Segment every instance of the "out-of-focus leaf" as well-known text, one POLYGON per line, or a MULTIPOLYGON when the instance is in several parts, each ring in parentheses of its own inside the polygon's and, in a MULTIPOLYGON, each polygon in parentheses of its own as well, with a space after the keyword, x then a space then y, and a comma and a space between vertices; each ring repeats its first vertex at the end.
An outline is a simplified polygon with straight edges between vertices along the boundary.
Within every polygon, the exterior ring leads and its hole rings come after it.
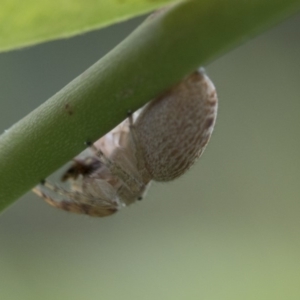
POLYGON ((67 37, 111 24, 141 14, 145 13, 160 7, 173 0, 41 0, 0 0, 0 51, 12 49, 30 45, 49 40, 60 38, 67 37))

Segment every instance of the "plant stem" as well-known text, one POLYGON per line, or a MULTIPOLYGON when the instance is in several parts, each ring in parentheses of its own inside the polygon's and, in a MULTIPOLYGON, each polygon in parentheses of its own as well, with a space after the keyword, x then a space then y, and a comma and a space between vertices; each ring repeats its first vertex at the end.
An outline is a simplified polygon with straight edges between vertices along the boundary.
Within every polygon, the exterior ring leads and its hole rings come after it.
POLYGON ((206 64, 221 53, 261 32, 267 27, 290 15, 300 8, 300 0, 253 0, 249 1, 233 0, 222 1, 218 0, 192 0, 178 3, 167 10, 163 10, 148 19, 125 40, 108 54, 47 101, 0 136, 0 210, 2 210, 23 194, 85 148, 85 141, 95 141, 115 126, 126 117, 128 109, 135 110, 201 65, 206 64))

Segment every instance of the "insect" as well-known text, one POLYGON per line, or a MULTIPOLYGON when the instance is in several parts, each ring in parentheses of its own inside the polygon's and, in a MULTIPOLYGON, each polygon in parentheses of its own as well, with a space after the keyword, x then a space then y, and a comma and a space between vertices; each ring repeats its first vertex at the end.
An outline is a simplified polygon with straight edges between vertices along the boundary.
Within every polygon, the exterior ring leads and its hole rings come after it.
POLYGON ((201 70, 193 73, 131 115, 115 128, 90 146, 88 155, 83 158, 76 157, 71 166, 61 177, 61 182, 69 182, 70 186, 68 190, 45 181, 43 186, 35 187, 33 191, 51 205, 67 211, 101 217, 108 216, 116 212, 123 207, 142 199, 151 181, 170 181, 180 176, 188 170, 202 153, 211 136, 217 115, 217 96, 215 88, 210 79, 201 70))

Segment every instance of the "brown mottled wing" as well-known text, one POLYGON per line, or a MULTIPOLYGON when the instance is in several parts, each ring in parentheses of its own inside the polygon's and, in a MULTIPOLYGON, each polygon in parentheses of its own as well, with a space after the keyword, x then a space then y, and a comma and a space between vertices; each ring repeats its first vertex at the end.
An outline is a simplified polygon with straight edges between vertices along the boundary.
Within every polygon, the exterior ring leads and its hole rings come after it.
POLYGON ((198 70, 177 85, 159 97, 151 101, 142 112, 138 118, 135 124, 140 145, 142 149, 147 169, 155 181, 167 181, 172 180, 178 177, 188 170, 194 162, 202 153, 212 133, 215 122, 217 111, 217 96, 215 88, 213 84, 207 76, 198 70))

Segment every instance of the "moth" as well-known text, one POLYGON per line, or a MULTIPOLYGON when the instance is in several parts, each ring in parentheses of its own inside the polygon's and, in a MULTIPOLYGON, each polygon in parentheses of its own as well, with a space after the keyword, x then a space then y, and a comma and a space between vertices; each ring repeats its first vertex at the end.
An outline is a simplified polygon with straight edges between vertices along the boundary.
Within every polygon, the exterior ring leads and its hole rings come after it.
POLYGON ((99 217, 108 216, 115 213, 122 208, 142 199, 152 181, 166 182, 176 179, 187 171, 202 154, 211 136, 216 119, 218 102, 215 86, 202 69, 192 73, 177 84, 151 101, 138 111, 131 115, 115 128, 90 146, 88 155, 83 158, 75 157, 71 166, 61 177, 61 182, 69 182, 69 190, 46 181, 40 186, 34 188, 33 192, 44 199, 48 203, 53 206, 67 211, 99 217))

